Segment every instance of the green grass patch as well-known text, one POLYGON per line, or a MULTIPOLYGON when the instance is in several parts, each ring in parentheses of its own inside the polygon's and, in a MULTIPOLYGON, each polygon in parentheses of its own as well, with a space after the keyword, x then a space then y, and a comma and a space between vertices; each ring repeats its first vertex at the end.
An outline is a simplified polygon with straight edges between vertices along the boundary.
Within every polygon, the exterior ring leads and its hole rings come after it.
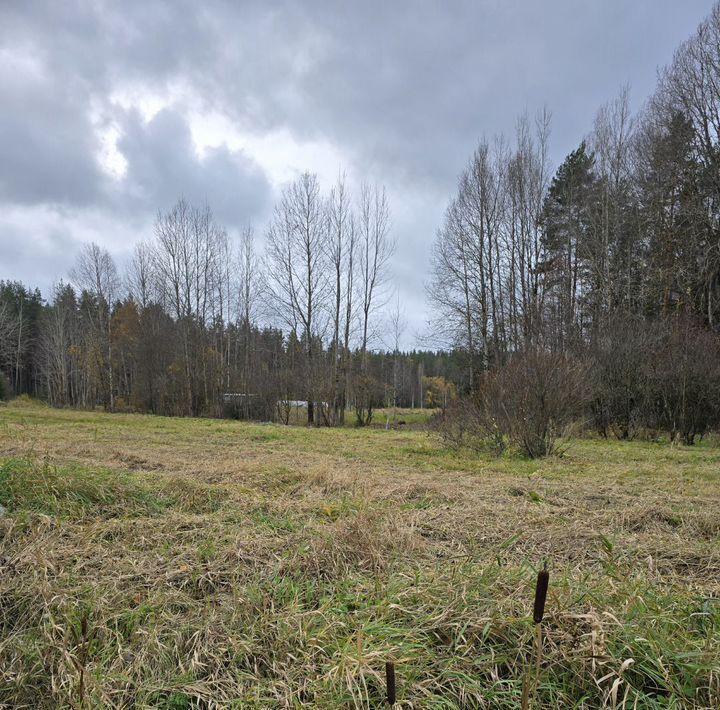
POLYGON ((149 482, 132 473, 99 468, 90 468, 74 464, 56 465, 27 458, 10 458, 0 461, 0 502, 10 514, 29 512, 71 519, 93 516, 103 518, 157 515, 171 509, 189 513, 204 513, 218 510, 222 495, 211 488, 179 479, 149 482))

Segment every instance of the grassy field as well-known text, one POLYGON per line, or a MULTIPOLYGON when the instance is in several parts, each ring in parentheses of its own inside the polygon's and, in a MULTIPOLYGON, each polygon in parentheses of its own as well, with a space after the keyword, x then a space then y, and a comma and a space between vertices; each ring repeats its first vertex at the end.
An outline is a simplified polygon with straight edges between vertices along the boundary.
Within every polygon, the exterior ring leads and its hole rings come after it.
POLYGON ((719 708, 720 704, 720 449, 706 442, 694 447, 577 440, 562 458, 531 461, 509 454, 499 459, 451 451, 421 429, 336 430, 53 410, 24 402, 0 407, 0 502, 7 511, 0 519, 0 704, 4 707, 154 707, 167 708, 382 707, 385 660, 397 662, 399 708, 518 708, 525 671, 533 665, 532 599, 537 568, 547 559, 551 575, 541 666, 533 707, 719 708))

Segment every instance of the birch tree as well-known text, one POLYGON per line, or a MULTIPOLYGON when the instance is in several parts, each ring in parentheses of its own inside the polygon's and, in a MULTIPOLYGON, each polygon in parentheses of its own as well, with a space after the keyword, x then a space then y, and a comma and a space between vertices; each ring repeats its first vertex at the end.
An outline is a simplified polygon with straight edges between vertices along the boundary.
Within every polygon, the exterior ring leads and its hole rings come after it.
POLYGON ((239 320, 239 328, 243 341, 243 354, 241 378, 243 397, 244 418, 249 418, 252 333, 252 329, 257 317, 259 304, 264 287, 260 261, 256 254, 254 246, 254 232, 248 225, 241 234, 237 258, 237 305, 239 320))
POLYGON ((355 249, 355 226, 344 174, 339 179, 331 191, 328 202, 328 233, 327 240, 328 260, 332 272, 330 286, 332 317, 332 336, 331 349, 332 371, 332 392, 331 421, 335 424, 343 424, 344 420, 348 385, 349 345, 353 308, 355 249))
POLYGON ((317 340, 322 334, 324 323, 322 309, 328 288, 327 252, 326 243, 328 228, 327 214, 316 174, 305 173, 284 189, 266 234, 267 242, 266 264, 270 297, 269 306, 275 317, 292 331, 301 333, 305 358, 305 383, 308 424, 319 423, 315 416, 316 390, 315 353, 317 340))
POLYGON ((109 252, 93 242, 82 247, 75 266, 71 272, 71 277, 76 286, 92 296, 95 300, 95 308, 88 308, 86 315, 96 337, 97 366, 99 371, 107 372, 107 379, 103 386, 106 405, 112 412, 114 408, 115 387, 114 376, 112 332, 112 306, 118 295, 120 281, 116 266, 109 252))
POLYGON ((386 301, 385 287, 389 277, 389 263, 395 249, 395 243, 390 234, 390 211, 385 188, 378 185, 371 186, 365 182, 361 187, 358 214, 358 271, 359 281, 358 290, 361 324, 360 365, 360 379, 356 394, 356 419, 359 425, 369 424, 372 418, 374 395, 374 388, 367 369, 367 355, 369 343, 373 333, 371 329, 373 315, 386 301))

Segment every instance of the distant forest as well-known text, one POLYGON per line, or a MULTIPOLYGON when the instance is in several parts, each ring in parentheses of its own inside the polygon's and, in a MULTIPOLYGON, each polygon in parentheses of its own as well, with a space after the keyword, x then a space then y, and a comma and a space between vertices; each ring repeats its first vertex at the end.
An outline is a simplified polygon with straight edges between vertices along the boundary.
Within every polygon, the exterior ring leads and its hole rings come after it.
MULTIPOLYGON (((387 195, 380 185, 363 184, 353 191, 342 178, 327 191, 310 172, 286 186, 264 233, 264 251, 257 253, 251 228, 232 240, 207 207, 181 201, 157 217, 152 239, 138 243, 126 272, 121 275, 108 252, 93 244, 84 245, 68 283, 59 284, 46 302, 37 290, 12 281, 0 285, 0 386, 8 393, 30 393, 56 406, 95 407, 179 415, 238 416, 287 421, 291 401, 307 401, 307 423, 338 426, 350 417, 360 425, 371 423, 373 410, 381 406, 444 406, 454 393, 467 394, 482 388, 482 374, 504 366, 517 354, 542 352, 592 358, 593 371, 618 385, 595 410, 622 409, 629 422, 650 376, 672 378, 692 365, 691 381, 710 393, 720 375, 706 371, 715 359, 720 318, 720 4, 659 74, 657 89, 637 114, 631 113, 628 88, 599 109, 587 135, 553 174, 549 165, 550 115, 520 116, 512 137, 483 138, 460 177, 433 246, 428 290, 429 330, 439 351, 400 352, 404 326, 401 306, 394 301, 389 262, 395 250, 387 195), (644 357, 653 359, 641 376, 629 366, 644 357)), ((656 392, 652 411, 669 406, 656 392)), ((683 403, 691 389, 683 385, 683 403)))
POLYGON ((394 247, 388 230, 389 210, 383 189, 362 185, 354 212, 343 180, 324 196, 314 175, 304 174, 284 191, 266 235, 266 251, 256 255, 252 230, 248 229, 234 242, 214 219, 209 207, 194 207, 181 198, 167 213, 158 213, 152 241, 138 243, 126 272, 121 274, 108 251, 93 243, 83 245, 67 283, 59 283, 47 304, 39 292, 16 282, 0 282, 0 357, 5 395, 25 393, 48 400, 51 405, 185 416, 228 416, 289 422, 293 408, 306 410, 308 423, 337 426, 350 417, 359 425, 370 424, 376 407, 442 407, 454 391, 453 382, 462 380, 462 360, 450 350, 401 352, 399 344, 405 326, 399 305, 390 313, 387 266, 394 247))

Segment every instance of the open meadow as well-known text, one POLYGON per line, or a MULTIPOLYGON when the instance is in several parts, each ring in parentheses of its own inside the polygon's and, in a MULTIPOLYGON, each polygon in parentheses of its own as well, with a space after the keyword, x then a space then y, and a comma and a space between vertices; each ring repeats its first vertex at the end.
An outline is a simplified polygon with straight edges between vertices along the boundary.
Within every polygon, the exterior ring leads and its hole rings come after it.
POLYGON ((381 707, 385 691, 385 661, 396 662, 399 708, 518 708, 526 671, 534 666, 532 608, 535 577, 545 559, 550 572, 541 666, 533 707, 715 708, 720 706, 720 449, 706 440, 693 447, 588 439, 574 441, 564 456, 532 461, 508 452, 501 459, 450 450, 422 429, 312 429, 236 422, 57 410, 21 400, 0 408, 0 523, 0 705, 13 708, 150 707, 168 708, 381 707))

